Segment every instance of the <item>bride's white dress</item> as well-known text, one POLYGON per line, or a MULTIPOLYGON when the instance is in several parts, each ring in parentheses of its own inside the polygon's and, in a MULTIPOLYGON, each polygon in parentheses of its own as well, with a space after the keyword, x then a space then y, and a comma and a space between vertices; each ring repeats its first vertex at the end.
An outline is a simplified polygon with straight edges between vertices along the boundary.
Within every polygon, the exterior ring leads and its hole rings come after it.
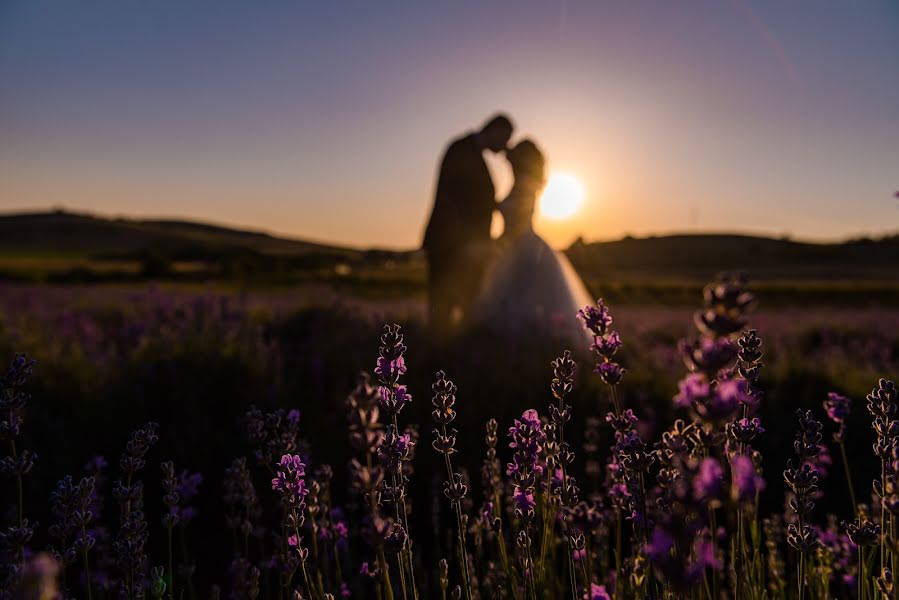
POLYGON ((534 231, 532 223, 537 191, 522 189, 516 185, 499 207, 504 221, 504 232, 497 242, 497 255, 486 271, 481 292, 475 306, 477 320, 490 329, 513 335, 547 334, 567 338, 575 343, 583 342, 586 334, 576 316, 577 310, 594 303, 580 278, 566 257, 553 249, 534 231))

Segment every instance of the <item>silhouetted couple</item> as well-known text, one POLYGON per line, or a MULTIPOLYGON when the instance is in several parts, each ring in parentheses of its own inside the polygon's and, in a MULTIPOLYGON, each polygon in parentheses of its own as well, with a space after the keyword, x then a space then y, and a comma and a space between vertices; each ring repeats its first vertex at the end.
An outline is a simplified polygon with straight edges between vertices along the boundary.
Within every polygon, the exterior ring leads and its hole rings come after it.
POLYGON ((591 301, 582 283, 565 257, 554 250, 534 232, 532 221, 537 200, 545 185, 545 158, 533 140, 524 140, 507 149, 514 130, 511 120, 506 115, 495 115, 478 131, 463 136, 450 143, 441 163, 434 204, 423 242, 428 264, 429 323, 435 336, 443 341, 461 330, 474 326, 515 335, 537 332, 556 334, 561 336, 580 335, 575 312, 591 301), (497 202, 494 185, 484 157, 484 151, 505 154, 512 168, 514 183, 509 195, 501 202, 497 202), (499 210, 504 222, 503 235, 496 240, 491 239, 491 221, 494 210, 499 210))

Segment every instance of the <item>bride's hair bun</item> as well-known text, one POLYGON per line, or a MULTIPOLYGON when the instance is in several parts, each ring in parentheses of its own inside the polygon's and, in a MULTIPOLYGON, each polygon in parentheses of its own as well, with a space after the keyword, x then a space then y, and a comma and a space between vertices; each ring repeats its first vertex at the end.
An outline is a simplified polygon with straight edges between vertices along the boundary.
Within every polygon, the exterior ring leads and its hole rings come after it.
POLYGON ((527 139, 520 142, 507 152, 507 156, 517 177, 526 176, 540 181, 544 181, 545 159, 543 154, 532 140, 527 139))

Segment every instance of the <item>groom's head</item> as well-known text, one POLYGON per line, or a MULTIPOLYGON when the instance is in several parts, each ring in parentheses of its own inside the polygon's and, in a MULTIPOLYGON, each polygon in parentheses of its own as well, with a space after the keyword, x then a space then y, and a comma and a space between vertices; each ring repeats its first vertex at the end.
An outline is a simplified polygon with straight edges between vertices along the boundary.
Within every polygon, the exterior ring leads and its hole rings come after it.
POLYGON ((505 115, 500 113, 495 115, 489 119, 479 132, 480 143, 483 147, 494 152, 500 152, 506 148, 514 128, 510 119, 505 115))

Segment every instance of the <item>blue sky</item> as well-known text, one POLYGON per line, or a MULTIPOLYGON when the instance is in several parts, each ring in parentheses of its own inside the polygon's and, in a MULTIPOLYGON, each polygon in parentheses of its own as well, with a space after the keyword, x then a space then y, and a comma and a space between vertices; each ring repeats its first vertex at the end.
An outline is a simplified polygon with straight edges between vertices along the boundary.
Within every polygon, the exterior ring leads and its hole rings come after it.
MULTIPOLYGON (((899 210, 893 194, 899 187, 899 4, 889 1, 785 0, 583 1, 327 2, 285 1, 6 0, 0 7, 0 211, 59 206, 108 214, 187 217, 355 245, 415 246, 429 211, 437 164, 445 142, 475 126, 497 108, 509 112, 519 125, 517 136, 531 136, 543 147, 552 168, 576 174, 587 190, 585 205, 576 217, 560 222, 538 221, 538 228, 554 243, 563 246, 579 234, 590 240, 679 231, 746 231, 824 240, 899 229, 899 210)), ((500 191, 509 184, 502 163, 495 162, 500 191)))

